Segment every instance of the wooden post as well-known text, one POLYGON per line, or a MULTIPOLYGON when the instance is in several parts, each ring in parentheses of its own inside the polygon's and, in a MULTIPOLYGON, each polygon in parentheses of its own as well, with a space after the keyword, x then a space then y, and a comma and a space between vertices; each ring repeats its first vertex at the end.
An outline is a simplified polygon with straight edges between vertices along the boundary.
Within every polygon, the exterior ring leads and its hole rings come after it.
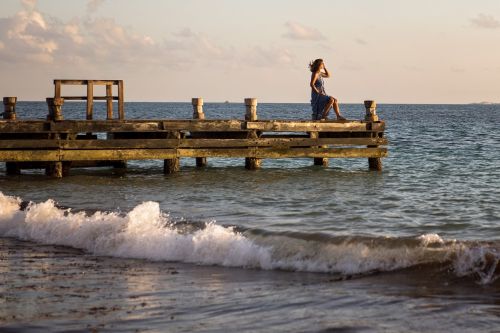
POLYGON ((109 120, 113 119, 113 100, 112 87, 113 87, 112 83, 108 83, 107 85, 106 83, 106 95, 107 115, 107 120, 109 120))
POLYGON ((48 109, 49 112, 47 116, 47 120, 54 121, 61 121, 63 120, 62 111, 62 106, 64 103, 64 99, 62 98, 46 98, 48 109))
POLYGON ((257 121, 258 117, 257 116, 257 99, 255 98, 245 98, 244 100, 246 108, 246 111, 245 120, 250 121, 257 121))
MULTIPOLYGON (((3 100, 4 108, 3 119, 8 120, 16 120, 16 115, 15 108, 17 101, 17 97, 4 97, 3 100)), ((18 175, 22 172, 21 171, 19 163, 11 162, 6 162, 6 174, 9 175, 18 175)))
MULTIPOLYGON (((244 100, 246 109, 245 120, 248 121, 257 121, 257 98, 245 98, 244 100)), ((260 168, 262 160, 258 158, 248 157, 245 160, 245 168, 249 170, 255 170, 260 168)), ((248 138, 255 139, 259 137, 259 134, 254 130, 248 132, 248 138)))
POLYGON ((86 118, 88 120, 92 120, 93 116, 93 82, 92 80, 88 80, 87 83, 87 99, 86 118))
MULTIPOLYGON (((205 119, 205 115, 203 111, 203 99, 201 98, 192 98, 193 114, 193 119, 205 119)), ((196 166, 199 167, 204 167, 207 165, 207 161, 205 157, 196 157, 196 166)))
POLYGON ((376 113, 376 102, 372 100, 365 100, 364 103, 366 111, 365 120, 368 121, 372 122, 377 121, 379 120, 378 116, 376 113))
POLYGON ((17 97, 4 97, 3 100, 4 108, 3 119, 10 120, 16 120, 16 113, 15 108, 16 110, 17 97))
MULTIPOLYGON (((3 119, 8 120, 16 120, 16 112, 15 110, 17 101, 17 97, 5 97, 3 98, 4 110, 3 115, 3 119)), ((20 171, 20 167, 19 163, 11 162, 6 162, 6 174, 9 175, 19 175, 21 170, 20 171)))
POLYGON ((61 80, 54 80, 55 89, 54 94, 54 98, 60 98, 61 96, 61 80))
MULTIPOLYGON (((369 126, 371 129, 371 122, 375 122, 379 120, 378 116, 376 113, 376 102, 372 100, 367 100, 363 102, 366 110, 365 121, 370 122, 370 124, 367 124, 367 130, 369 126)), ((382 163, 381 158, 368 158, 369 169, 372 170, 377 171, 381 171, 382 169, 382 163)), ((369 145, 368 148, 376 148, 379 146, 373 145, 369 145)))
POLYGON ((62 178, 65 174, 63 163, 64 162, 50 162, 46 167, 46 175, 55 178, 62 178))
MULTIPOLYGON (((174 158, 170 159, 165 159, 164 162, 164 173, 167 174, 172 174, 179 171, 180 169, 180 159, 178 158, 174 158)), ((180 139, 181 135, 180 132, 176 131, 174 132, 169 132, 167 136, 167 139, 180 139)))
POLYGON ((124 84, 123 80, 119 80, 118 83, 118 108, 119 118, 120 120, 124 120, 125 119, 124 110, 124 84))
MULTIPOLYGON (((4 97, 3 100, 4 111, 3 114, 3 119, 8 120, 16 120, 16 109, 17 97, 4 97)), ((5 162, 5 173, 8 175, 20 175, 21 171, 20 164, 15 162, 5 162)))
MULTIPOLYGON (((329 163, 329 159, 327 158, 316 157, 315 159, 314 157, 314 165, 328 167, 329 163)), ((310 138, 313 139, 318 139, 319 137, 319 133, 317 132, 310 132, 310 138)), ((322 145, 321 147, 323 147, 322 145)))

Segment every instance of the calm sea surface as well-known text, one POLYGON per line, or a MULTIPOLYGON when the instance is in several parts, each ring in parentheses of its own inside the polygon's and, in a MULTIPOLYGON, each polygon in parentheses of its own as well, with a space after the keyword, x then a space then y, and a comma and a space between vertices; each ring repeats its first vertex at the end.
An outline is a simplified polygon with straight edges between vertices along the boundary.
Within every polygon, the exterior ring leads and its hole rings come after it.
MULTIPOLYGON (((181 171, 173 175, 163 175, 163 161, 129 161, 126 173, 110 169, 74 169, 66 179, 47 179, 41 170, 26 171, 20 176, 4 176, 4 165, 0 163, 0 331, 14 332, 65 331, 213 332, 226 331, 307 332, 500 331, 500 105, 379 105, 378 114, 386 122, 389 153, 382 172, 367 172, 367 159, 332 159, 328 168, 314 167, 310 159, 264 160, 262 170, 246 171, 243 159, 209 159, 208 168, 196 169, 194 159, 181 159, 181 171), (26 211, 19 211, 20 200, 33 202, 26 211)), ((139 119, 156 118, 192 118, 190 103, 126 103, 126 117, 139 119)), ((308 104, 258 104, 259 119, 310 119, 308 104)), ((243 104, 207 103, 204 107, 206 118, 243 118, 245 112, 243 104)), ((20 102, 17 109, 18 118, 45 118, 45 103, 20 102)), ((62 108, 65 119, 84 119, 83 104, 69 103, 62 108)), ((342 114, 351 119, 363 119, 363 105, 341 105, 342 114)), ((98 104, 97 117, 105 117, 104 104, 98 104)))

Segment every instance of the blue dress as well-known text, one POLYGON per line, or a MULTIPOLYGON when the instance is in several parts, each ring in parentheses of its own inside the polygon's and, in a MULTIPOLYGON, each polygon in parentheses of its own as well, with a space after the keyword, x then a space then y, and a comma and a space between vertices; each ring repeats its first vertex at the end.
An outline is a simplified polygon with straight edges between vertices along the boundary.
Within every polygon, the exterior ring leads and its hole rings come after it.
POLYGON ((315 82, 315 86, 321 94, 316 93, 315 89, 311 89, 311 96, 312 118, 314 120, 321 120, 323 112, 325 107, 328 103, 331 97, 325 94, 324 82, 320 74, 318 78, 315 82))

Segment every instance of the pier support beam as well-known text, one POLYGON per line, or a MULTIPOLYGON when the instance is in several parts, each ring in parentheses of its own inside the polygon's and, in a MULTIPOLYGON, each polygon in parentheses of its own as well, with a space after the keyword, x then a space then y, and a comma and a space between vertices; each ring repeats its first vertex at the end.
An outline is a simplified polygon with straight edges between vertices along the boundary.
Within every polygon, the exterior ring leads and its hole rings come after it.
MULTIPOLYGON (((3 98, 4 110, 3 115, 3 119, 8 120, 16 120, 16 109, 17 97, 5 97, 3 98)), ((14 162, 6 162, 6 174, 9 175, 19 175, 21 170, 20 169, 19 164, 14 162)))
MULTIPOLYGON (((376 113, 376 102, 372 100, 367 100, 363 102, 366 110, 365 121, 374 122, 379 120, 378 116, 376 113)), ((369 169, 375 171, 381 171, 382 169, 382 163, 381 158, 368 158, 369 169)), ((368 148, 376 148, 379 146, 373 145, 369 145, 368 148)), ((368 125, 367 128, 368 130, 368 125)))
POLYGON ((46 168, 45 172, 47 176, 55 178, 61 178, 69 175, 70 166, 71 162, 50 162, 46 167, 46 168))
MULTIPOLYGON (((170 159, 165 159, 164 162, 164 174, 172 174, 178 172, 180 169, 180 159, 178 158, 172 158, 170 159)), ((167 136, 167 139, 180 139, 181 135, 180 132, 176 131, 177 132, 169 132, 167 136)))
MULTIPOLYGON (((203 111, 203 99, 201 98, 192 98, 193 114, 193 119, 205 119, 205 115, 203 111)), ((206 157, 196 157, 196 166, 199 167, 204 167, 207 165, 207 161, 206 157)))
POLYGON ((180 169, 180 159, 178 158, 174 158, 172 159, 165 159, 164 162, 164 174, 172 174, 178 172, 180 169))
MULTIPOLYGON (((319 166, 328 167, 329 163, 329 159, 327 158, 314 158, 314 165, 319 166)), ((310 132, 309 134, 311 139, 316 139, 319 137, 319 133, 317 132, 310 132)), ((326 146, 321 146, 322 148, 326 146)))
MULTIPOLYGON (((257 121, 257 98, 246 98, 244 99, 246 110, 245 120, 250 121, 257 121)), ((245 168, 249 170, 255 170, 261 167, 262 160, 258 158, 251 158, 247 157, 245 160, 245 168)), ((254 130, 248 132, 248 138, 255 139, 259 137, 258 132, 254 130)))

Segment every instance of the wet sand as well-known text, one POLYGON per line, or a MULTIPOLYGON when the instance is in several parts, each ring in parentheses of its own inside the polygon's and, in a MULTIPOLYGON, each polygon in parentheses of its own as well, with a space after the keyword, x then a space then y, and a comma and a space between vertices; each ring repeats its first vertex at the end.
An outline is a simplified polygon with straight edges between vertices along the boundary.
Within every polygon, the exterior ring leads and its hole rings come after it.
POLYGON ((72 248, 37 244, 4 238, 0 240, 1 277, 0 296, 0 331, 5 332, 198 332, 241 331, 291 332, 337 332, 416 331, 495 331, 500 323, 500 283, 480 287, 473 279, 458 279, 448 272, 437 269, 432 275, 427 268, 420 273, 418 267, 410 270, 341 279, 329 274, 301 273, 230 268, 104 257, 97 257, 72 248))

